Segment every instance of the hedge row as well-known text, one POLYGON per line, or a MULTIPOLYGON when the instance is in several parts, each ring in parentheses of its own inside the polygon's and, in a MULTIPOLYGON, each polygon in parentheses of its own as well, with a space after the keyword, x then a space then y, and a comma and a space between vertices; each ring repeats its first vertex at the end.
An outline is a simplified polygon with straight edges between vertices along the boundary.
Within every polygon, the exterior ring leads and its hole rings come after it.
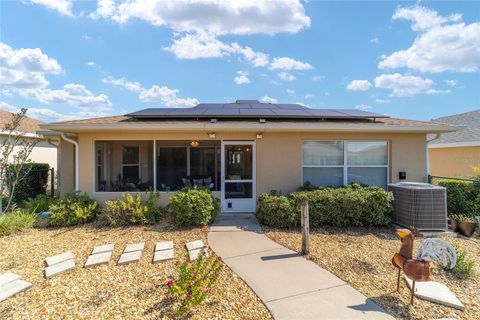
POLYGON ((300 222, 300 211, 301 203, 305 200, 309 202, 309 212, 310 226, 317 227, 324 225, 329 225, 341 227, 352 226, 385 225, 389 223, 389 214, 392 210, 392 203, 393 197, 391 193, 377 187, 364 187, 357 185, 351 185, 341 188, 325 188, 309 191, 300 191, 292 193, 288 196, 264 194, 260 196, 258 201, 257 216, 261 223, 274 227, 285 228, 296 224, 300 222))
POLYGON ((472 217, 475 216, 480 215, 480 181, 443 180, 442 180, 438 182, 438 186, 444 186, 447 190, 447 207, 448 215, 464 215, 472 217))

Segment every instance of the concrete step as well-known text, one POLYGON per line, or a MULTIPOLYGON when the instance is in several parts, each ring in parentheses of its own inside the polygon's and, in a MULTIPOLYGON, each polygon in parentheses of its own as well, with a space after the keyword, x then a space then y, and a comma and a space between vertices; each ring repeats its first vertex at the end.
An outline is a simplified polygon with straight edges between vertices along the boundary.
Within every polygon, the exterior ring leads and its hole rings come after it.
POLYGON ((169 250, 172 249, 173 251, 173 241, 164 241, 156 243, 155 247, 155 251, 169 250))
POLYGON ((92 255, 100 253, 108 252, 112 252, 114 249, 114 244, 107 244, 105 245, 95 246, 92 252, 92 255))
POLYGON ((64 261, 45 268, 45 278, 48 279, 59 274, 66 272, 75 268, 75 263, 74 259, 71 259, 64 261))
POLYGON ((87 260, 85 264, 85 268, 103 264, 108 264, 111 257, 112 253, 111 251, 107 252, 103 252, 95 254, 90 255, 87 260))
POLYGON ((31 283, 20 279, 16 279, 16 280, 10 282, 0 287, 0 302, 1 302, 12 296, 30 288, 32 285, 31 283))
POLYGON ((190 242, 186 244, 186 247, 188 251, 196 249, 203 248, 204 246, 204 244, 202 240, 197 240, 190 242))
POLYGON ((47 265, 48 266, 52 266, 59 263, 72 259, 76 258, 75 257, 72 252, 69 251, 64 253, 50 257, 46 258, 45 261, 47 265))
POLYGON ((21 278, 19 275, 9 272, 8 272, 1 275, 0 276, 0 287, 5 285, 16 280, 17 280, 21 278))
POLYGON ((174 250, 172 249, 168 249, 170 250, 164 250, 154 252, 153 263, 155 263, 163 261, 170 260, 174 258, 174 250))
POLYGON ((120 265, 124 265, 135 262, 140 260, 142 253, 142 251, 134 251, 132 252, 127 252, 122 254, 119 259, 117 264, 120 265))
POLYGON ((142 251, 144 248, 144 243, 137 243, 135 244, 129 244, 125 247, 124 252, 125 253, 138 251, 142 251))

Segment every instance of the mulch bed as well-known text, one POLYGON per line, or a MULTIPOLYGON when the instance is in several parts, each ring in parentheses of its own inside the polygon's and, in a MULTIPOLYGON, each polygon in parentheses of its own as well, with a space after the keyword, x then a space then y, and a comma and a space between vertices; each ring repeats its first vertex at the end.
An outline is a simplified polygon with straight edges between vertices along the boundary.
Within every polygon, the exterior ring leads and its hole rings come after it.
MULTIPOLYGON (((464 312, 430 302, 416 299, 413 307, 409 305, 410 297, 410 290, 402 280, 400 293, 396 293, 396 282, 397 270, 392 266, 391 261, 393 254, 399 250, 401 244, 393 229, 383 228, 355 228, 343 229, 326 227, 311 230, 310 241, 310 259, 348 283, 368 297, 372 299, 389 313, 400 319, 437 319, 448 317, 459 319, 480 319, 480 279, 479 275, 480 259, 480 238, 446 238, 451 242, 457 244, 468 251, 470 257, 476 260, 477 274, 467 280, 458 279, 452 274, 443 270, 436 270, 433 276, 434 281, 446 284, 449 288, 465 306, 464 312)), ((301 249, 301 234, 299 230, 284 230, 265 228, 266 235, 275 241, 299 253, 301 249)), ((420 240, 416 239, 415 248, 420 240)))
MULTIPOLYGON (((200 239, 207 243, 208 228, 197 228, 181 230, 162 225, 143 227, 109 228, 97 228, 91 224, 77 227, 53 229, 32 229, 16 234, 0 238, 0 274, 9 271, 19 274, 24 279, 33 283, 32 288, 0 303, 0 319, 164 319, 172 319, 172 301, 167 297, 166 282, 176 274, 175 262, 183 260, 187 253, 184 246, 187 242, 200 239), (71 250, 76 256, 77 269, 55 277, 47 281, 43 279, 44 258, 71 250), (82 268, 94 245, 100 245, 114 242, 115 248, 109 264, 90 268, 82 268), (145 248, 140 261, 126 266, 119 266, 115 264, 127 243, 145 242, 145 248), (154 244, 163 240, 174 240, 176 259, 152 265, 154 244)), ((255 294, 241 279, 225 266, 213 294, 193 311, 192 319, 272 319, 270 313, 255 294)))

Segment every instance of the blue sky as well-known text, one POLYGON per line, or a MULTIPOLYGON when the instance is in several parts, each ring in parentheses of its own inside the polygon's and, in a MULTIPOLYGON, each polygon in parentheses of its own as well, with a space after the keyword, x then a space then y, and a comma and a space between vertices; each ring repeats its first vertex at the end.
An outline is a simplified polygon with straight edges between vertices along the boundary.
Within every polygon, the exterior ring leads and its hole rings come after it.
POLYGON ((47 0, 2 1, 0 7, 0 107, 12 111, 28 106, 31 116, 47 121, 120 114, 149 107, 188 107, 200 102, 228 102, 237 99, 258 99, 269 102, 300 103, 315 108, 357 108, 401 118, 425 120, 480 108, 480 3, 476 1, 429 2, 361 1, 231 1, 221 2, 209 0, 141 1, 106 0, 94 1, 47 0))

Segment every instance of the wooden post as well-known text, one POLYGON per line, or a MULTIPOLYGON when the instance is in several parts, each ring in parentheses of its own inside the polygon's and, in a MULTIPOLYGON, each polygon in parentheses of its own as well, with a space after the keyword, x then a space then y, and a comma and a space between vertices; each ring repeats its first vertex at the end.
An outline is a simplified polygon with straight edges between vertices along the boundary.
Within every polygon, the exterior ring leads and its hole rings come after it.
POLYGON ((308 255, 309 253, 309 212, 308 201, 303 201, 301 205, 301 219, 302 241, 302 255, 308 255))

